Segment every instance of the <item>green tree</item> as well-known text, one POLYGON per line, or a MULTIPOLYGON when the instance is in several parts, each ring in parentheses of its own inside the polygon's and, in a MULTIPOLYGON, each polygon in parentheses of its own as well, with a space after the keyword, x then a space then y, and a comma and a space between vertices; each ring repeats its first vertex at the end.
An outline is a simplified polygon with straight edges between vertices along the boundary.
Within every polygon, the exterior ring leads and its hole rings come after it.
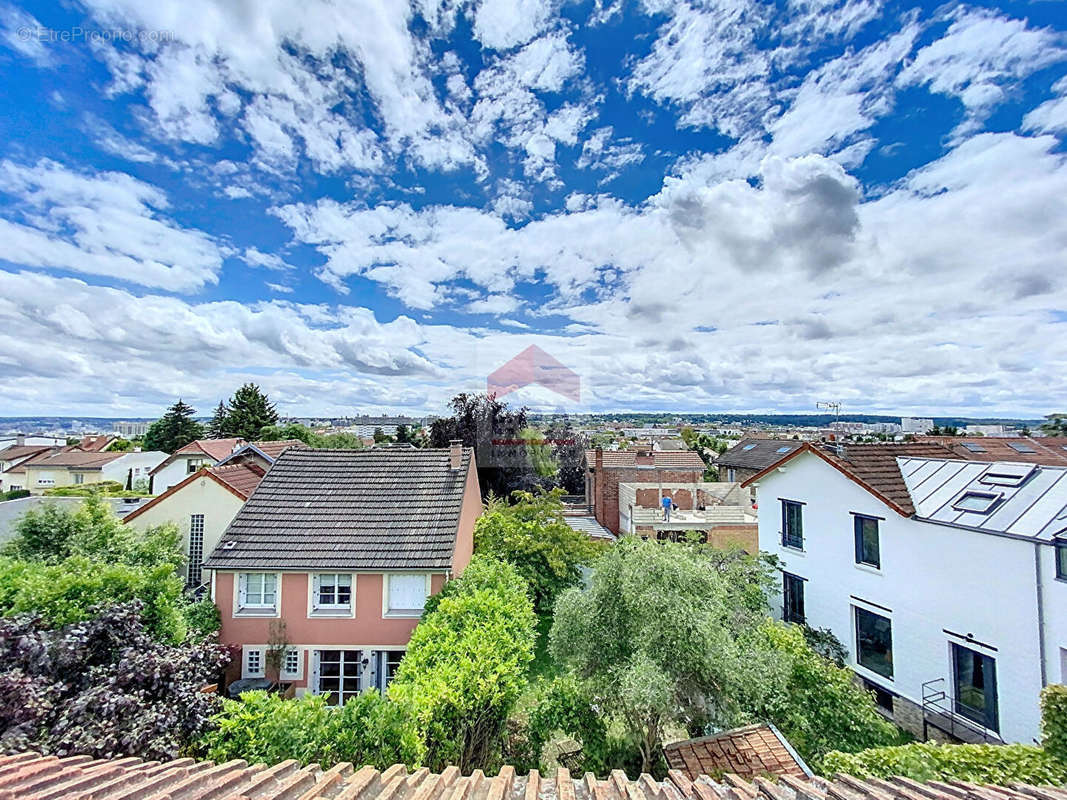
POLYGON ((392 437, 386 435, 381 427, 376 427, 373 432, 373 439, 376 444, 385 443, 394 441, 392 437))
POLYGON ((134 445, 132 441, 121 438, 117 438, 109 444, 105 451, 108 452, 128 452, 133 449, 134 445))
POLYGON ((521 432, 520 437, 525 444, 527 456, 534 471, 540 478, 554 478, 558 471, 558 465, 554 457, 552 446, 545 441, 545 434, 533 427, 528 427, 521 432))
POLYGON ((747 651, 763 654, 768 668, 766 676, 779 676, 781 680, 766 680, 741 687, 739 701, 751 719, 774 723, 818 774, 822 774, 824 757, 831 751, 856 752, 870 748, 901 744, 901 732, 879 714, 870 693, 857 684, 852 670, 837 665, 815 652, 808 643, 801 627, 766 620, 752 635, 746 646, 747 651))
POLYGON ((527 682, 527 669, 534 655, 535 617, 524 582, 512 565, 477 554, 459 579, 450 582, 416 627, 403 660, 388 692, 390 698, 411 708, 420 742, 420 762, 437 772, 452 763, 465 774, 478 767, 487 771, 500 767, 506 722, 527 682))
POLYGON ((278 420, 278 415, 274 405, 255 383, 246 383, 237 390, 229 402, 229 411, 226 421, 227 433, 231 436, 240 437, 249 441, 258 440, 263 429, 276 424, 278 420))
POLYGON ((744 717, 735 699, 744 683, 759 679, 760 663, 742 648, 743 635, 755 629, 765 617, 762 588, 771 582, 770 570, 756 559, 738 555, 718 555, 710 548, 687 544, 647 542, 627 536, 597 559, 588 590, 570 589, 558 599, 550 640, 551 652, 558 662, 571 668, 609 721, 625 730, 641 752, 641 771, 650 771, 660 756, 663 733, 668 726, 683 726, 698 733, 707 725, 729 727, 744 717))
POLYGON ((283 425, 274 425, 262 428, 257 439, 263 441, 299 440, 310 447, 323 447, 323 437, 304 425, 297 423, 290 423, 283 425))
POLYGON ((144 445, 147 450, 151 450, 172 453, 189 443, 203 437, 205 429, 194 418, 196 411, 179 399, 162 417, 150 426, 144 437, 144 445))
POLYGON ((475 551, 511 563, 527 583, 538 613, 550 613, 558 595, 564 590, 579 584, 581 577, 580 567, 590 564, 600 549, 586 534, 574 530, 564 520, 560 489, 547 492, 516 492, 514 505, 492 497, 475 526, 475 551))
POLYGON ((206 436, 211 439, 221 439, 229 437, 228 428, 230 411, 224 401, 220 400, 206 429, 206 436))
POLYGON ((1067 414, 1061 413, 1054 413, 1045 416, 1045 421, 1041 424, 1040 429, 1049 436, 1067 436, 1067 414))

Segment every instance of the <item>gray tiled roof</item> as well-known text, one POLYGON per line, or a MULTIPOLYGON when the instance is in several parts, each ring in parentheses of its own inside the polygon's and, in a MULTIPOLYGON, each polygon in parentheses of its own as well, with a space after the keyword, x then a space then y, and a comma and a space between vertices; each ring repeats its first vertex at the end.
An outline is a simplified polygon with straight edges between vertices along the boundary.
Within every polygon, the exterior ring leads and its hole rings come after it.
POLYGON ((715 465, 746 469, 763 470, 802 446, 802 442, 794 440, 766 439, 743 439, 737 444, 715 458, 715 465))
POLYGON ((282 453, 230 525, 204 567, 220 569, 446 569, 451 566, 467 476, 471 463, 471 450, 464 449, 460 470, 449 469, 449 449, 322 450, 291 448, 282 453))

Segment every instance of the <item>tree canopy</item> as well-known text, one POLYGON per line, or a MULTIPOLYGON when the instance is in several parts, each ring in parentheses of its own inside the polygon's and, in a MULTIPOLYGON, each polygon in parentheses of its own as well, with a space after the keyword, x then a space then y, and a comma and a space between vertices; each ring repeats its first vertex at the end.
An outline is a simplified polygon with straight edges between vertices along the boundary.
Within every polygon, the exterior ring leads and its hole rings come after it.
POLYGON ((229 401, 224 433, 228 436, 239 437, 251 441, 260 439, 262 430, 277 423, 278 415, 275 406, 256 384, 250 382, 240 386, 229 401))
POLYGON ((194 419, 196 411, 179 399, 160 419, 150 425, 144 437, 144 446, 146 450, 172 453, 189 443, 204 437, 204 427, 194 419))
POLYGON ((291 423, 283 425, 276 425, 263 428, 258 438, 263 441, 276 441, 296 439, 314 448, 343 449, 362 449, 364 445, 359 437, 350 433, 320 434, 304 425, 296 423, 291 423))
POLYGON ((206 427, 206 434, 208 438, 217 439, 228 438, 227 430, 229 415, 229 409, 224 401, 220 400, 215 410, 211 419, 206 427))
POLYGON ((550 638, 551 652, 560 663, 570 667, 582 688, 609 721, 626 730, 642 754, 642 772, 653 769, 659 756, 663 734, 668 727, 684 727, 694 736, 753 722, 774 722, 805 757, 816 765, 829 750, 847 750, 897 742, 897 730, 878 714, 870 694, 853 684, 851 674, 811 650, 800 628, 770 621, 765 599, 775 580, 772 561, 690 543, 648 542, 626 537, 596 560, 589 589, 568 589, 559 599, 550 638))
POLYGON ((542 484, 530 462, 522 433, 528 426, 526 409, 510 410, 506 403, 498 400, 495 395, 462 393, 453 397, 450 403, 453 412, 452 416, 434 420, 431 426, 430 445, 436 448, 447 447, 451 440, 461 440, 464 446, 474 448, 483 496, 509 497, 514 490, 530 490, 542 484))
POLYGON ((475 551, 511 563, 527 583, 537 610, 541 613, 550 612, 559 594, 565 589, 579 584, 581 577, 580 566, 590 564, 600 549, 586 534, 574 530, 564 520, 560 489, 549 492, 516 492, 514 505, 492 497, 475 526, 475 551))

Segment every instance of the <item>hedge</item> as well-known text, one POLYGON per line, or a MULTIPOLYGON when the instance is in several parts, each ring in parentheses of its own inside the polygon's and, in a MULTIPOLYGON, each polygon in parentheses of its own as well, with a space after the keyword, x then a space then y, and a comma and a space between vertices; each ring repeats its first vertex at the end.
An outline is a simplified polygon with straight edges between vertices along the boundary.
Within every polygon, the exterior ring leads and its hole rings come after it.
POLYGON ((823 764, 825 774, 843 773, 865 779, 901 776, 920 781, 964 781, 982 784, 1008 784, 1014 781, 1038 785, 1062 785, 1067 783, 1067 763, 1056 758, 1040 747, 1029 745, 944 745, 928 742, 865 750, 859 753, 849 754, 834 751, 826 755, 823 764))
POLYGON ((1043 744, 1048 754, 1062 762, 1067 763, 1067 686, 1061 685, 1050 685, 1043 690, 1041 699, 1042 707, 1042 722, 1043 744))

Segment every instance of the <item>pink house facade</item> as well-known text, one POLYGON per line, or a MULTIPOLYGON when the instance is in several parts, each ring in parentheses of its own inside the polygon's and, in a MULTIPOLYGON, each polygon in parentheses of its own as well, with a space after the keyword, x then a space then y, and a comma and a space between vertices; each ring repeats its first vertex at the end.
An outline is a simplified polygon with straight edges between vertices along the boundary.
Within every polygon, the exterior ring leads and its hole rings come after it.
POLYGON ((211 570, 211 592, 222 619, 221 642, 241 648, 229 679, 277 678, 296 685, 296 691, 328 694, 331 702, 342 702, 368 688, 384 689, 396 671, 428 597, 463 572, 473 553, 473 528, 482 508, 473 451, 456 446, 445 449, 387 448, 363 451, 289 450, 281 455, 227 530, 204 567, 211 570), (279 675, 268 674, 267 650, 284 648, 279 675))

